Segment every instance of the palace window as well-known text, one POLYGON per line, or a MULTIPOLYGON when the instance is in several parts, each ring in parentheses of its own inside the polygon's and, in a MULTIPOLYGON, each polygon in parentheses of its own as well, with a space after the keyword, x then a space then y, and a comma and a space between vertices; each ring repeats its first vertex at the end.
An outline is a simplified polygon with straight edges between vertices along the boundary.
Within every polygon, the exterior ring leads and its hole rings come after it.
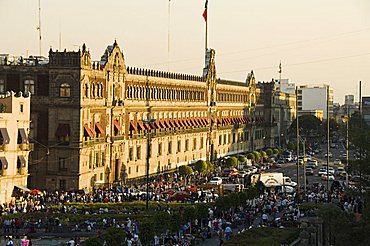
POLYGON ((0 80, 0 94, 4 94, 5 92, 5 81, 1 79, 0 80))
POLYGON ((172 154, 172 143, 170 140, 168 143, 168 154, 172 154))
POLYGON ((30 92, 28 93, 34 94, 35 90, 34 86, 35 88, 35 85, 34 80, 25 80, 24 83, 24 91, 26 92, 30 92))
POLYGON ((60 85, 60 89, 59 96, 62 97, 70 97, 71 93, 70 95, 71 92, 70 89, 71 89, 69 84, 67 83, 63 83, 60 85))

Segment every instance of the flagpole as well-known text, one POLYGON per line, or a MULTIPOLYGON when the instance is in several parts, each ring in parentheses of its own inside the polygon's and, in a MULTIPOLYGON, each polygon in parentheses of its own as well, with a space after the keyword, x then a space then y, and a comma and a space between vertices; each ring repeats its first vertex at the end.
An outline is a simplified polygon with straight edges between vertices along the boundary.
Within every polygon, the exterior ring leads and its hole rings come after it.
POLYGON ((279 87, 281 91, 282 80, 281 82, 282 72, 281 60, 280 59, 279 73, 280 78, 279 76, 279 82, 280 86, 279 87))
POLYGON ((168 5, 168 60, 167 69, 169 73, 170 67, 170 9, 171 11, 170 4, 171 0, 169 0, 168 5))
POLYGON ((205 40, 206 44, 205 42, 206 48, 206 53, 207 55, 208 43, 208 0, 206 0, 206 42, 205 40))

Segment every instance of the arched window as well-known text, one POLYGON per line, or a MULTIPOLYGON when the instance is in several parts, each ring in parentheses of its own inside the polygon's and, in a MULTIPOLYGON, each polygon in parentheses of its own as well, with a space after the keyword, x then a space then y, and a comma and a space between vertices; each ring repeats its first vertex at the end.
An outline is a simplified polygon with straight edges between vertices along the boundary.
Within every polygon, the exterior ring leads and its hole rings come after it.
POLYGON ((85 97, 87 97, 88 99, 89 95, 89 89, 88 84, 85 84, 85 97))
POLYGON ((71 96, 70 85, 67 83, 63 83, 60 85, 60 89, 59 96, 62 97, 69 97, 71 96))

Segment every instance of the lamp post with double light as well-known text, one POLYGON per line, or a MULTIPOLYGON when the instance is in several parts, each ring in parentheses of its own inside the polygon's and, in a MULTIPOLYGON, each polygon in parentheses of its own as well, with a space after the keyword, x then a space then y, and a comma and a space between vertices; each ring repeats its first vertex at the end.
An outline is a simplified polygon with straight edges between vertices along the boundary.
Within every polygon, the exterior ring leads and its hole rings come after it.
MULTIPOLYGON (((147 146, 146 165, 146 210, 148 210, 149 206, 149 179, 150 165, 150 161, 151 143, 151 134, 150 130, 147 130, 146 139, 147 137, 147 146)), ((157 120, 152 118, 151 119, 150 114, 147 119, 143 120, 144 123, 151 124, 155 122, 157 120)))

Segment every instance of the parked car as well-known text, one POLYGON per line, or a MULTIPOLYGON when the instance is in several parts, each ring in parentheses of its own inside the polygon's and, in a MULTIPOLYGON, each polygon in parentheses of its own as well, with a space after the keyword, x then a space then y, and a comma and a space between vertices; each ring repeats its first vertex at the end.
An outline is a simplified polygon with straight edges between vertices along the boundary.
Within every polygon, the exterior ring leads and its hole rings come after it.
POLYGON ((314 170, 311 168, 306 168, 306 175, 314 175, 314 170))
POLYGON ((220 177, 213 177, 209 182, 209 184, 213 184, 218 185, 222 184, 222 178, 220 177))
POLYGON ((340 159, 335 159, 334 161, 334 165, 341 165, 342 164, 340 159))

